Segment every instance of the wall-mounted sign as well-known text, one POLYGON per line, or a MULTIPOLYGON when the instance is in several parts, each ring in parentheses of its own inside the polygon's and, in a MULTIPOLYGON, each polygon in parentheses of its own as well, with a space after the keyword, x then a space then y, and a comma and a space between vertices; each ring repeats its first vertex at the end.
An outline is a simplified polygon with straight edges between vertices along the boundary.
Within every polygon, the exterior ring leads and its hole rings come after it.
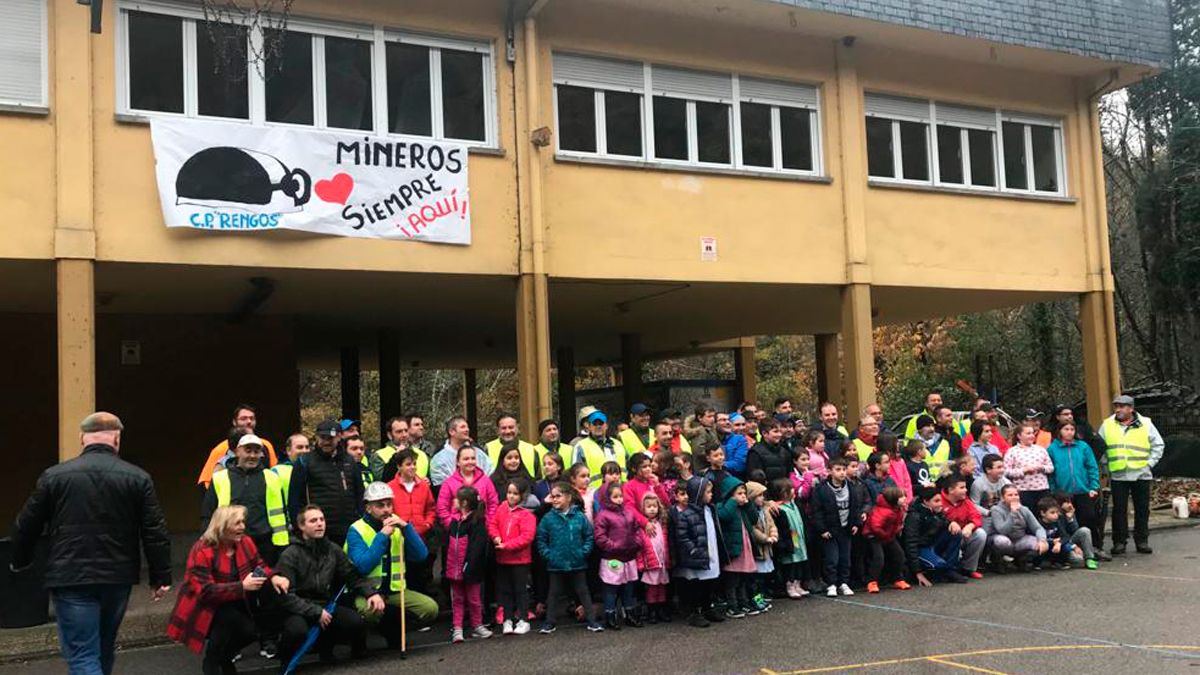
POLYGON ((717 241, 715 237, 706 236, 700 238, 700 261, 717 261, 717 241))
POLYGON ((151 125, 160 198, 166 226, 219 231, 252 231, 287 229, 354 237, 416 240, 457 244, 470 244, 470 208, 466 146, 291 128, 193 120, 155 118, 151 125))

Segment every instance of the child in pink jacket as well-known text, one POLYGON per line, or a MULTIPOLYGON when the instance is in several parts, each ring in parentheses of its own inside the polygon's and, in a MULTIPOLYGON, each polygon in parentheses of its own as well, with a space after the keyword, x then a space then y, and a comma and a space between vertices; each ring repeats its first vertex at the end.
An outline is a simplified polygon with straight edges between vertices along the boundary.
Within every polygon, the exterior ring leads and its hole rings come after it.
POLYGON ((532 558, 532 544, 535 537, 537 525, 534 515, 524 506, 529 490, 529 483, 520 477, 509 480, 504 486, 505 499, 498 507, 488 523, 488 532, 495 548, 496 576, 496 598, 504 617, 502 631, 504 635, 514 634, 523 635, 529 632, 530 626, 526 620, 528 609, 528 588, 532 558))

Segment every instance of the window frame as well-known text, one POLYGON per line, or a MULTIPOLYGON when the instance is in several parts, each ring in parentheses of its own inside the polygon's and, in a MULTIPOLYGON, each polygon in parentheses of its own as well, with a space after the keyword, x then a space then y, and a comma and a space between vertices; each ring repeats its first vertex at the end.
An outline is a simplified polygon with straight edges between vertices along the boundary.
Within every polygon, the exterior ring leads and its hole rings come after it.
POLYGON ((0 98, 0 111, 35 114, 48 113, 50 108, 49 77, 49 8, 50 0, 41 0, 37 3, 40 13, 38 18, 40 31, 39 57, 40 77, 38 81, 39 88, 37 101, 0 98))
POLYGON ((122 0, 118 4, 116 41, 116 114, 144 118, 160 117, 217 120, 266 127, 278 127, 361 134, 426 142, 444 142, 495 150, 499 149, 496 63, 494 41, 489 38, 446 37, 384 26, 335 22, 305 17, 289 17, 286 30, 309 35, 312 40, 313 125, 271 121, 266 120, 266 83, 252 57, 263 38, 261 30, 247 26, 251 48, 247 50, 249 119, 202 116, 198 114, 196 62, 196 41, 204 16, 201 8, 162 0, 122 0), (184 42, 184 113, 178 113, 131 108, 129 98, 129 38, 128 17, 132 10, 177 17, 183 20, 184 42), (364 41, 370 45, 371 70, 372 128, 366 130, 329 126, 325 74, 325 40, 330 37, 364 41), (433 123, 431 136, 390 133, 388 115, 386 45, 390 42, 416 44, 430 49, 430 101, 433 123), (441 52, 444 48, 481 54, 484 140, 450 138, 443 136, 444 102, 441 97, 441 52))
POLYGON ((936 128, 936 119, 933 115, 931 103, 929 117, 921 117, 898 114, 880 114, 865 112, 863 131, 865 143, 866 135, 865 119, 869 117, 890 121, 891 127, 891 139, 893 176, 876 176, 868 174, 868 181, 883 182, 904 185, 929 185, 934 184, 937 161, 936 138, 931 131, 936 128), (918 123, 924 126, 925 145, 928 179, 914 179, 904 178, 903 163, 900 122, 918 123))
POLYGON ((1037 196, 1067 196, 1067 178, 1065 158, 1065 137, 1062 119, 1045 117, 1034 114, 997 110, 997 122, 999 129, 997 139, 999 165, 998 182, 1004 192, 1037 196), (1039 126, 1051 128, 1054 135, 1054 145, 1057 191, 1036 190, 1031 126, 1039 126), (1003 122, 1019 124, 1022 128, 1027 189, 1007 187, 1003 153, 1003 122))

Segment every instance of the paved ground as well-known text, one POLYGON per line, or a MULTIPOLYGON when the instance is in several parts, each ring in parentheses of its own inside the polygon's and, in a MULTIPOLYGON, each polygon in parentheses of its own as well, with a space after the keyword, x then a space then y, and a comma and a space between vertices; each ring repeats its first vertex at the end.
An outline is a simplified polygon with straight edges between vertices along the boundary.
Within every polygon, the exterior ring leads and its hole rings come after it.
MULTIPOLYGON (((451 647, 442 628, 417 636, 407 661, 382 650, 363 660, 329 668, 305 667, 301 672, 361 674, 392 670, 459 672, 566 673, 784 673, 839 672, 851 669, 883 674, 975 672, 995 674, 1061 672, 1116 673, 1193 673, 1200 664, 1200 529, 1192 528, 1154 534, 1154 556, 1131 554, 1094 572, 1078 570, 991 577, 967 586, 941 585, 931 589, 831 600, 825 598, 778 602, 770 614, 698 629, 676 624, 592 635, 575 626, 561 627, 556 635, 493 639, 451 647)), ((177 645, 126 651, 118 659, 116 672, 142 674, 199 672, 199 659, 177 645)), ((0 675, 34 675, 66 672, 59 660, 0 667, 0 675)), ((277 667, 256 657, 244 660, 242 672, 274 672, 277 667)))

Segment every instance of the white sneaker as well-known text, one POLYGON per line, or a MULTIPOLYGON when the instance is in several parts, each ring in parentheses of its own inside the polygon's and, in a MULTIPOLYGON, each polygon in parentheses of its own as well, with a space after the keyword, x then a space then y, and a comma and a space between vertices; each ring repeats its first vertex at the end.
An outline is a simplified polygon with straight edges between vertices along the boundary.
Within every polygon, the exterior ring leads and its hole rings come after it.
POLYGON ((811 592, 805 588, 802 582, 798 581, 797 580, 796 585, 800 599, 811 594, 811 592))
POLYGON ((527 621, 523 620, 518 620, 513 629, 513 633, 517 635, 523 635, 529 633, 531 629, 530 625, 527 621))
POLYGON ((794 599, 798 599, 801 597, 794 581, 789 581, 786 585, 786 592, 788 597, 794 599))
POLYGON ((478 638, 483 639, 490 638, 494 633, 484 625, 480 624, 474 628, 471 634, 473 638, 478 638))
POLYGON ((831 584, 826 588, 826 593, 827 597, 837 597, 838 589, 836 585, 831 584))
POLYGON ((513 624, 511 620, 505 620, 502 625, 502 635, 509 635, 513 633, 514 629, 513 624))
POLYGON ((846 584, 841 584, 840 589, 842 596, 853 596, 854 594, 853 590, 846 584))
POLYGON ((452 628, 451 643, 462 643, 464 640, 464 634, 462 628, 452 628))

